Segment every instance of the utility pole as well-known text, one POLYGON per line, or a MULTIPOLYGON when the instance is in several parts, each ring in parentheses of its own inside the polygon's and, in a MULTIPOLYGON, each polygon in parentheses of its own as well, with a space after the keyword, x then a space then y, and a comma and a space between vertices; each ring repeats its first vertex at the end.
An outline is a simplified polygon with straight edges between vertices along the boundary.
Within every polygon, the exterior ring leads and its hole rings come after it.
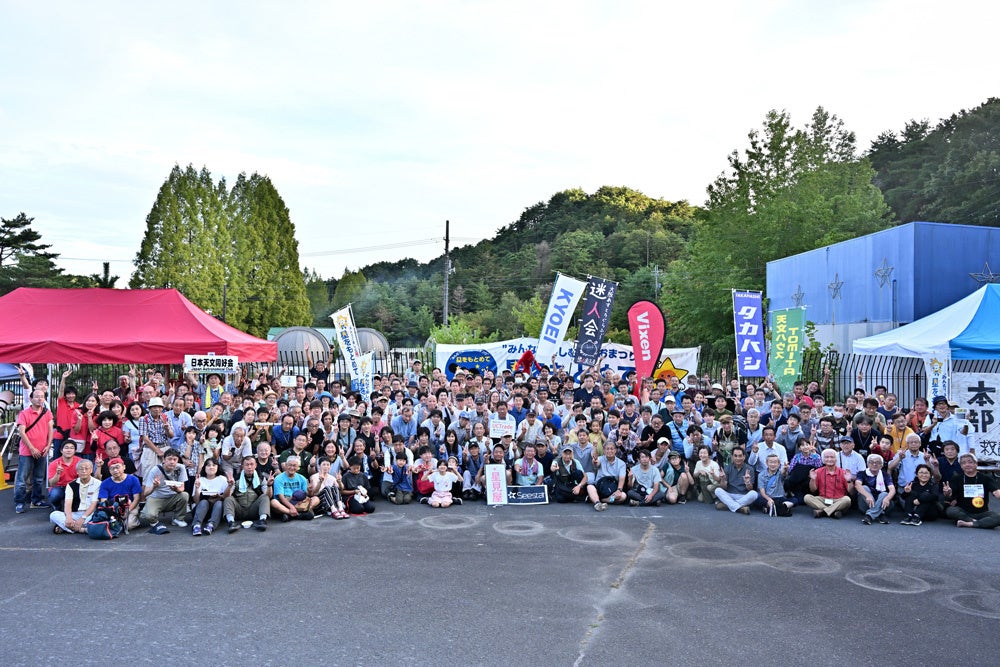
POLYGON ((653 265, 652 271, 654 278, 654 300, 657 300, 661 286, 659 279, 660 271, 658 265, 653 265))
POLYGON ((449 233, 450 229, 450 222, 446 219, 444 277, 443 286, 444 284, 443 304, 443 326, 448 328, 449 316, 449 277, 451 270, 451 266, 449 250, 450 237, 449 233))

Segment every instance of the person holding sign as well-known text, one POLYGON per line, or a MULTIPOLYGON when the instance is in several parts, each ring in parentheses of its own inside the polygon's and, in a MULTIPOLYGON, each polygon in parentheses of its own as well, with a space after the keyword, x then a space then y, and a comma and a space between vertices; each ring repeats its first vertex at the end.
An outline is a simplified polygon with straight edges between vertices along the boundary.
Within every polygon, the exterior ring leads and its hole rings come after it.
POLYGON ((498 443, 503 436, 508 435, 514 437, 517 425, 515 417, 508 413, 508 406, 504 401, 500 401, 496 407, 496 411, 490 415, 489 422, 489 437, 493 439, 494 443, 498 443))
POLYGON ((1000 489, 992 476, 978 471, 976 457, 970 453, 965 453, 958 457, 962 472, 957 474, 950 481, 943 484, 943 496, 947 504, 946 513, 947 518, 955 520, 957 527, 966 527, 990 529, 1000 526, 1000 513, 989 511, 989 495, 1000 500, 1000 489))

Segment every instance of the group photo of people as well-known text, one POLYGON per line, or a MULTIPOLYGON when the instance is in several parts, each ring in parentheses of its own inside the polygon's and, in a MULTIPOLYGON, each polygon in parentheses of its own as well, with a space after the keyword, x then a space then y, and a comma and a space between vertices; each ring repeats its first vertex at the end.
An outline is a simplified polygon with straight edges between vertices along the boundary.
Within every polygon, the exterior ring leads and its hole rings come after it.
POLYGON ((720 511, 766 517, 803 517, 916 527, 934 521, 987 530, 1000 526, 1000 516, 989 504, 1000 501, 1000 489, 992 472, 981 471, 968 437, 970 426, 945 396, 921 397, 902 407, 887 386, 865 387, 863 376, 852 395, 831 400, 829 370, 816 380, 780 384, 770 377, 755 385, 735 378, 690 377, 683 388, 676 376, 642 380, 593 367, 574 374, 556 364, 493 372, 456 368, 448 374, 415 358, 404 372, 376 375, 372 392, 361 396, 322 359, 300 374, 265 366, 227 377, 220 373, 170 375, 132 365, 112 386, 75 382, 76 366, 60 372, 57 387, 22 370, 24 405, 16 419, 20 437, 13 503, 18 514, 43 510, 53 534, 84 533, 103 539, 142 529, 154 535, 185 531, 198 538, 244 529, 264 531, 273 523, 361 517, 392 505, 423 504, 433 511, 486 500, 487 465, 501 466, 508 487, 546 487, 550 503, 582 503, 600 512, 617 509, 706 504, 720 511))

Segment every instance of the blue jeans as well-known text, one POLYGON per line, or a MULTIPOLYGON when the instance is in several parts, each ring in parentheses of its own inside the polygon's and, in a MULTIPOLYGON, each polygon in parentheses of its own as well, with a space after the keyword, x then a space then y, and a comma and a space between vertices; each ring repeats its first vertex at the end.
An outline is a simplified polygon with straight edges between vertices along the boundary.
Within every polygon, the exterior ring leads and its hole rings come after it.
POLYGON ((47 462, 44 456, 37 459, 31 456, 19 455, 18 466, 15 479, 15 494, 14 499, 15 505, 26 503, 26 481, 31 475, 32 483, 31 500, 32 504, 41 504, 46 502, 46 482, 47 462))
POLYGON ((54 510, 62 511, 64 506, 66 488, 64 487, 54 486, 49 489, 48 494, 48 501, 54 510))
POLYGON ((888 509, 883 511, 882 503, 888 494, 884 491, 878 494, 874 499, 874 505, 869 505, 866 497, 859 493, 858 498, 859 509, 866 514, 872 519, 877 519, 884 513, 888 513, 888 509))

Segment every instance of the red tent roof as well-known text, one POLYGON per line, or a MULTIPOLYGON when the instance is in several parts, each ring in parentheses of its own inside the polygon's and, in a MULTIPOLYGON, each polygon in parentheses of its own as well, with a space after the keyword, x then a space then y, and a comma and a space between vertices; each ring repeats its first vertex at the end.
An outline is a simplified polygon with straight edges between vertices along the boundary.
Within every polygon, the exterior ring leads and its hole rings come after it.
POLYGON ((200 309, 174 289, 131 290, 18 288, 0 299, 0 362, 57 363, 146 363, 181 364, 185 354, 202 354, 237 355, 240 361, 274 361, 277 357, 277 343, 256 338, 223 323, 200 309))

